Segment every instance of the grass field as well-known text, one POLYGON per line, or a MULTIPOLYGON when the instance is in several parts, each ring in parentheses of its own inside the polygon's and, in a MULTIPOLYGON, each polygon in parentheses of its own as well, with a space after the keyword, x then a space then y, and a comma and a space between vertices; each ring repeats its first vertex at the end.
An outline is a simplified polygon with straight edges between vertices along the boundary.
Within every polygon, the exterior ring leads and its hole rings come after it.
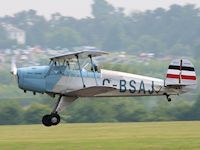
POLYGON ((160 123, 113 123, 91 124, 67 124, 49 128, 44 127, 41 125, 19 126, 0 126, 0 150, 135 150, 133 149, 144 150, 151 149, 156 150, 160 149, 165 150, 176 150, 189 150, 193 149, 200 150, 200 122, 162 122, 160 123))

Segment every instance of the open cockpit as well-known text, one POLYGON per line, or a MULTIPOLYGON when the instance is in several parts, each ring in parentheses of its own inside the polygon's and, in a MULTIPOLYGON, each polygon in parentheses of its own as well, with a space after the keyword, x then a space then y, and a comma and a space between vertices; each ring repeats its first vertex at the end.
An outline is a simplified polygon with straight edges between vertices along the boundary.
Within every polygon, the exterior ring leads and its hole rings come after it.
POLYGON ((85 87, 84 80, 84 78, 94 78, 96 82, 96 85, 98 85, 97 80, 97 78, 100 78, 100 68, 96 64, 93 59, 93 57, 95 57, 100 56, 108 53, 101 51, 81 51, 79 52, 74 52, 62 55, 57 56, 50 58, 49 69, 47 76, 50 75, 59 75, 77 77, 81 77, 83 85, 83 87, 85 87))

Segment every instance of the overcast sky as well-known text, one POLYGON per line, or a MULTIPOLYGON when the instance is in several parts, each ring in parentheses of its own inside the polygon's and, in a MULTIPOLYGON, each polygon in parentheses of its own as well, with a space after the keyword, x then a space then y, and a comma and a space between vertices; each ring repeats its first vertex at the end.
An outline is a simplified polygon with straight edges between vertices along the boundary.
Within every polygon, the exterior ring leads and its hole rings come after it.
MULTIPOLYGON (((33 9, 37 10, 40 15, 44 15, 48 18, 52 13, 59 12, 63 15, 68 16, 72 16, 78 18, 82 18, 88 16, 90 16, 91 12, 91 8, 92 0, 14 0, 16 1, 10 0, 0 0, 0 16, 9 15, 11 15, 17 12, 24 10, 33 9)), ((195 4, 199 7, 200 7, 200 0, 106 0, 110 3, 116 7, 124 7, 127 13, 128 12, 129 12, 137 10, 143 11, 149 9, 154 9, 158 7, 168 8, 171 4, 180 4, 182 5, 190 3, 195 4)))

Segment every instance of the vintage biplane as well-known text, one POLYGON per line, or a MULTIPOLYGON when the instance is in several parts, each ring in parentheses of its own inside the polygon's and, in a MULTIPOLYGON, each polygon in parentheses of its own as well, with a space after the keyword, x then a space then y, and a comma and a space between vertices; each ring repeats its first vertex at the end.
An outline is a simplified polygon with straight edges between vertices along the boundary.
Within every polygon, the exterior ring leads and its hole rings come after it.
POLYGON ((164 80, 156 78, 115 71, 100 69, 94 62, 93 58, 98 56, 107 55, 108 53, 101 51, 83 51, 68 53, 63 55, 52 57, 50 58, 50 62, 48 66, 37 66, 21 68, 17 68, 14 62, 12 64, 11 73, 15 75, 17 79, 18 85, 24 92, 29 91, 33 92, 33 94, 40 93, 45 93, 53 97, 57 96, 59 97, 53 110, 50 114, 46 115, 42 118, 42 123, 46 126, 50 126, 59 124, 60 120, 59 112, 69 105, 73 102, 80 97, 122 97, 145 96, 166 96, 167 100, 171 101, 170 95, 177 95, 188 92, 196 88, 197 84, 197 80, 194 67, 190 61, 186 59, 181 59, 173 60, 169 66, 166 77, 164 80))

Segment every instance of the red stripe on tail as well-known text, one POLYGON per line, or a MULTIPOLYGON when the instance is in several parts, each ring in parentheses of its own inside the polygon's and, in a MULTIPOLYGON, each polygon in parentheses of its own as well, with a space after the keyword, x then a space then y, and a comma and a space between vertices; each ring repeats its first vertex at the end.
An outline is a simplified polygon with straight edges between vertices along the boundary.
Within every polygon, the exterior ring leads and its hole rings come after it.
POLYGON ((179 75, 171 74, 167 74, 167 78, 172 78, 179 79, 179 75))
MULTIPOLYGON (((195 76, 181 75, 181 79, 190 80, 196 80, 197 79, 196 76, 195 76)), ((178 79, 180 78, 180 75, 172 74, 167 74, 167 78, 171 78, 178 79)))
POLYGON ((182 79, 191 80, 196 80, 197 79, 196 76, 192 76, 182 75, 181 76, 182 79))

